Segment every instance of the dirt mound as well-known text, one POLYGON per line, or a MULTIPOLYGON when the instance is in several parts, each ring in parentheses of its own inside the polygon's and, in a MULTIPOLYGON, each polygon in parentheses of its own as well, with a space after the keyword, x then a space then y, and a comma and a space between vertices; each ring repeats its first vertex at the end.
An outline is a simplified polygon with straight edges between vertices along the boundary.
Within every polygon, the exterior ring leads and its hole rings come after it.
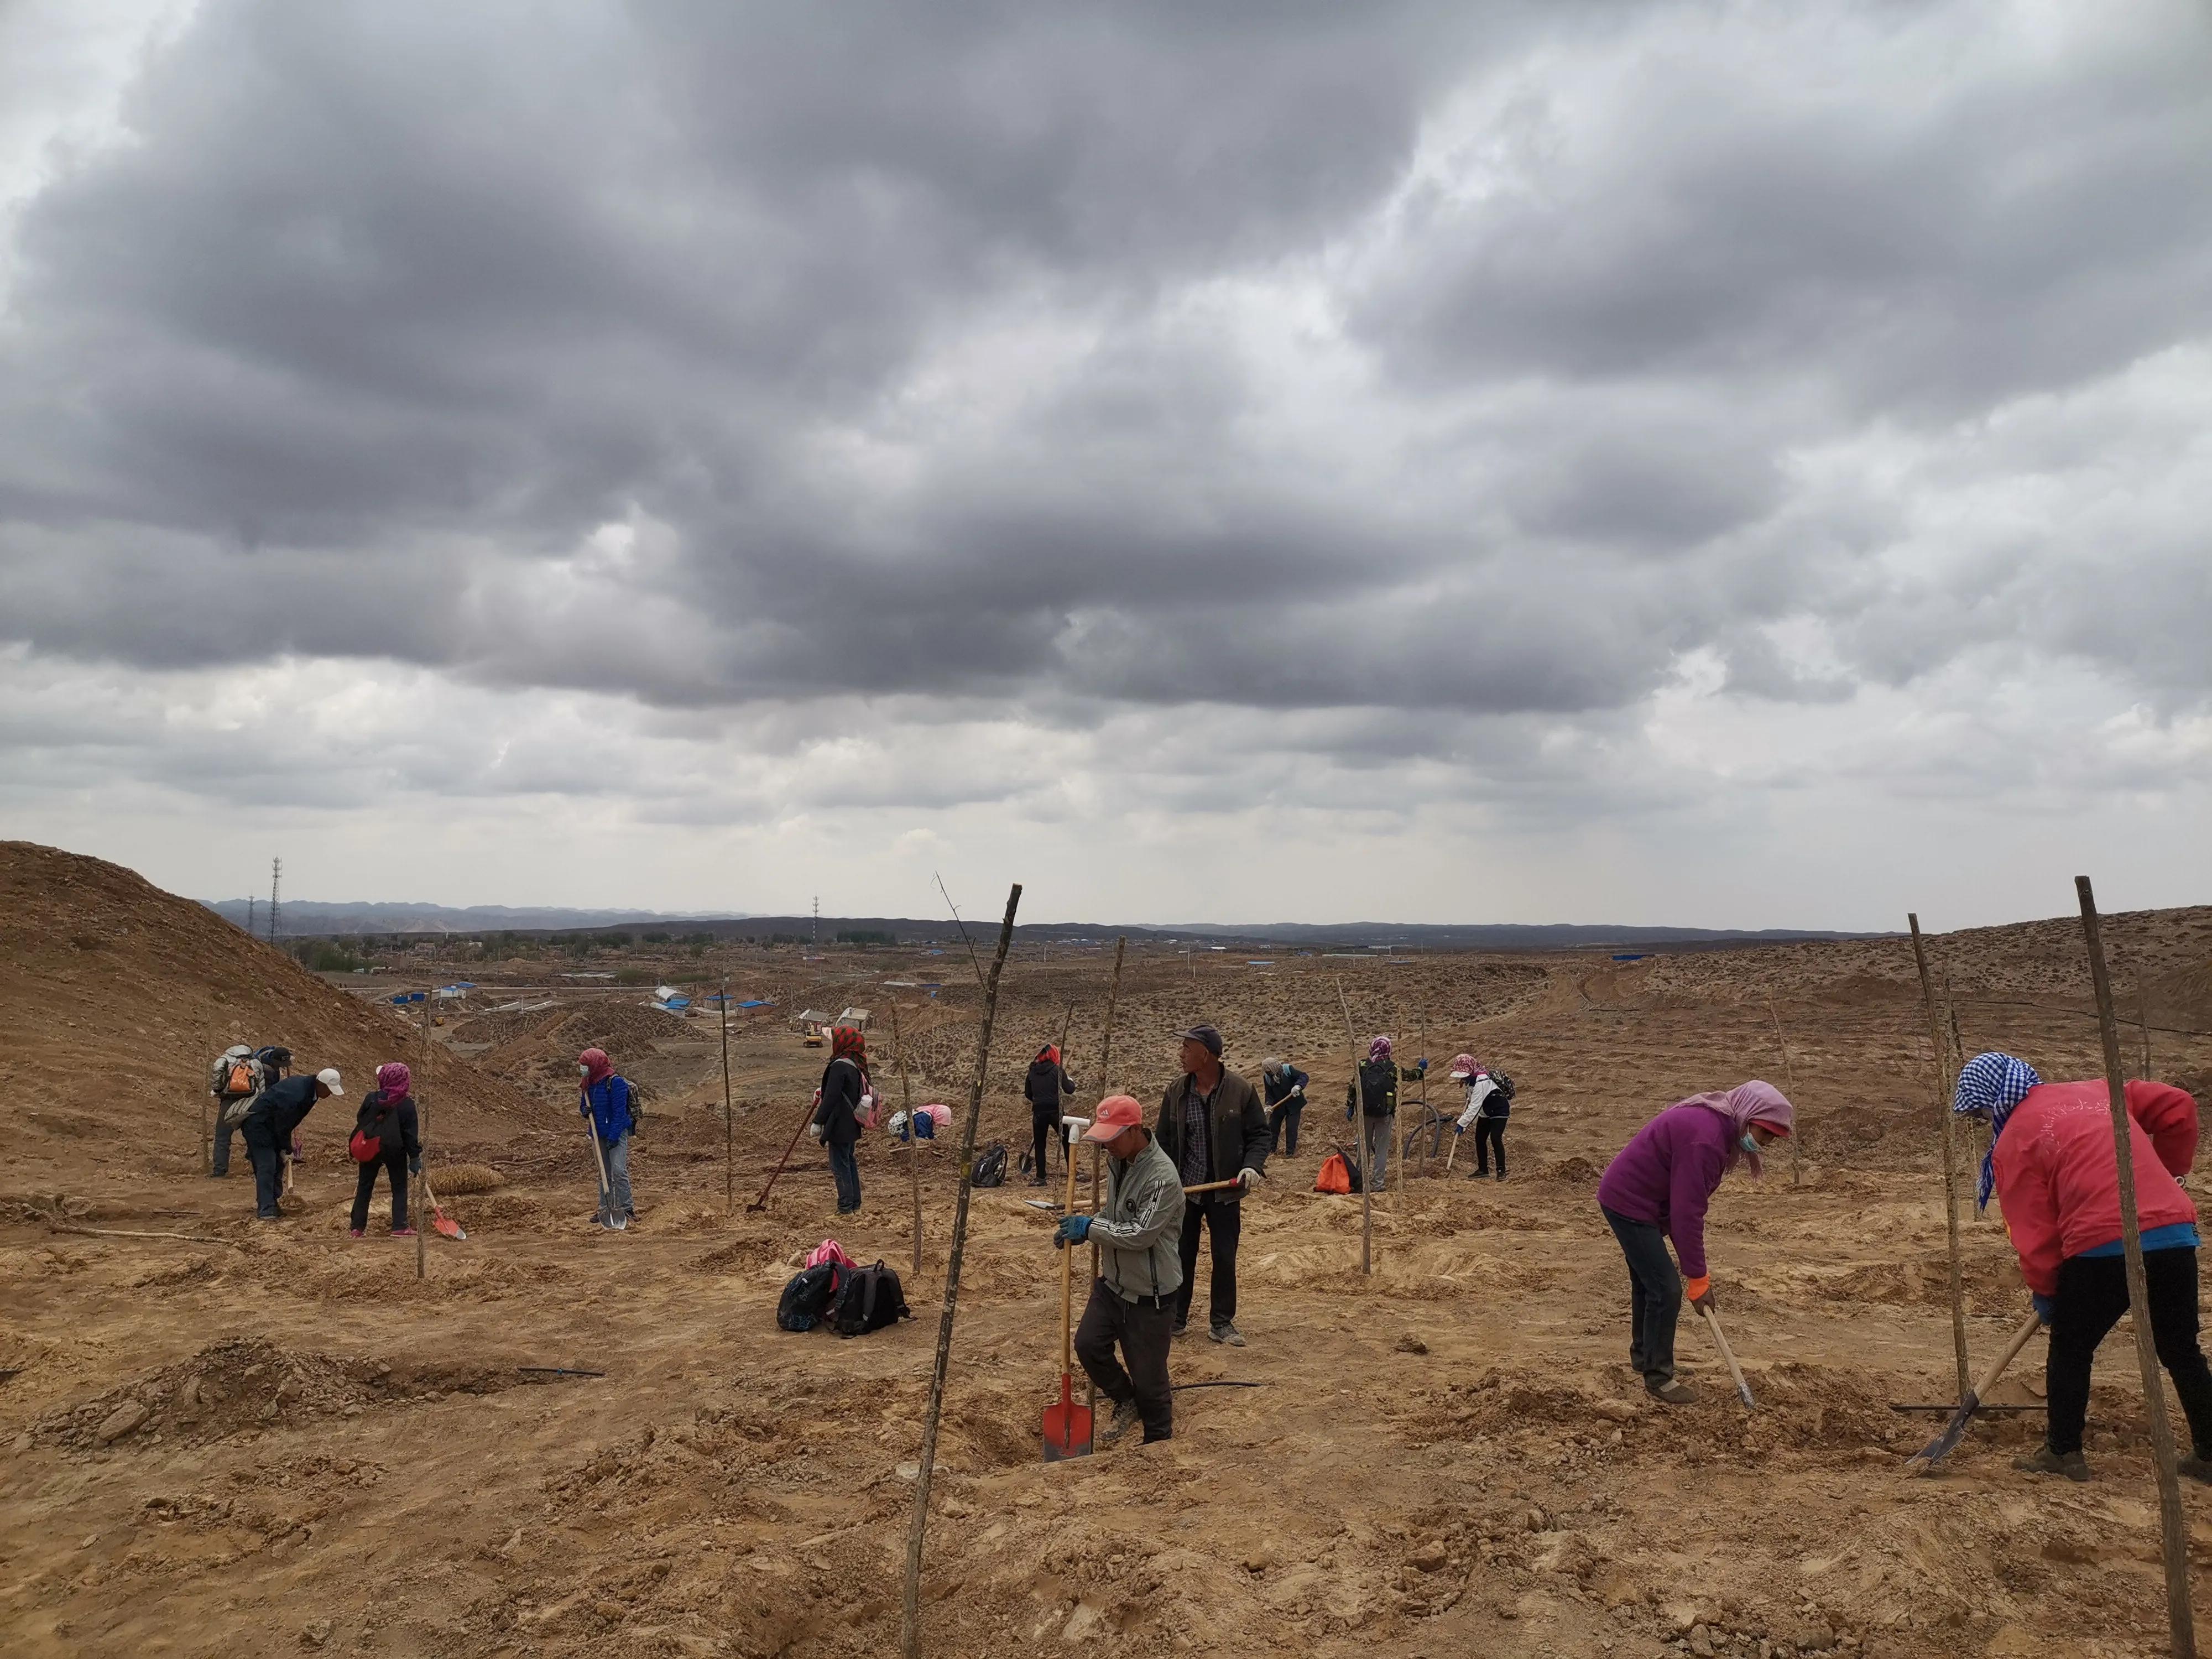
MULTIPOLYGON (((347 1077, 347 1100, 319 1107, 305 1127, 309 1140, 343 1141, 376 1064, 398 1057, 417 1060, 421 1039, 383 1007, 342 992, 199 904, 160 890, 131 871, 100 860, 20 842, 0 842, 0 1086, 19 1103, 10 1149, 11 1180, 19 1185, 64 1164, 143 1174, 149 1155, 161 1173, 185 1174, 200 1164, 199 1127, 209 1061, 231 1042, 289 1046, 301 1066, 337 1066, 347 1077), (83 1087, 55 1087, 55 1079, 84 1079, 83 1087)), ((421 1094, 436 1136, 497 1135, 529 1108, 513 1091, 451 1054, 437 1053, 421 1094)))
POLYGON ((488 1165, 470 1164, 459 1164, 434 1169, 431 1172, 435 1189, 441 1197, 489 1193, 505 1185, 507 1177, 488 1165))

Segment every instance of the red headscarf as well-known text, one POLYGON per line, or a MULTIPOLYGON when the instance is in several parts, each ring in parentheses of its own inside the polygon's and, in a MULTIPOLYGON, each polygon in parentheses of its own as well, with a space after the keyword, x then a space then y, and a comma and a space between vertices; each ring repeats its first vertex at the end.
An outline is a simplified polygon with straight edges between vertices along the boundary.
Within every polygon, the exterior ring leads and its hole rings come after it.
POLYGON ((832 1058, 849 1058, 865 1073, 866 1066, 864 1033, 857 1028, 848 1026, 834 1027, 831 1032, 832 1058))
POLYGON ((407 1097, 411 1086, 411 1072, 405 1063, 395 1061, 380 1065, 376 1073, 377 1087, 387 1101, 397 1102, 407 1097))
POLYGON ((603 1049, 594 1047, 582 1051, 578 1057, 579 1061, 586 1069, 586 1086, 595 1085, 612 1073, 611 1061, 603 1049))

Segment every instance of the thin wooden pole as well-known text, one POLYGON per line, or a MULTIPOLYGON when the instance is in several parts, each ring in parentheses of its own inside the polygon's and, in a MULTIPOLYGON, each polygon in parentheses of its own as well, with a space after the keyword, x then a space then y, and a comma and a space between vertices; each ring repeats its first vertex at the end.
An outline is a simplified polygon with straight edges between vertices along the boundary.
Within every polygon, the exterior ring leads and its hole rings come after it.
POLYGON ((2139 974, 2136 979, 2136 997, 2142 1054, 2142 1079, 2152 1081, 2154 1077, 2149 1024, 2148 1017, 2147 989, 2139 974))
MULTIPOLYGON (((214 1170, 214 1130, 211 1125, 211 1103, 214 1097, 210 1093, 204 1091, 200 1101, 200 1141, 204 1175, 212 1176, 214 1170)), ((211 1030, 207 1039, 210 1046, 214 1040, 214 1033, 211 1030)))
POLYGON ((977 1062, 963 1133, 960 1175, 944 1299, 917 1474, 915 1507, 908 1539, 902 1614, 902 1652, 905 1659, 920 1659, 920 1577, 938 1433, 948 1370, 972 1188, 975 1146, 986 1082, 991 1038, 1000 979, 1011 941, 1022 887, 1018 882, 1011 887, 994 958, 987 981, 977 1062))
POLYGON ((725 1212, 726 1220, 734 1212, 733 1137, 733 1115, 728 1047, 728 1012, 727 981, 726 976, 720 982, 720 1035, 722 1079, 725 1100, 726 1154, 725 1212))
MULTIPOLYGON (((1111 1048, 1127 936, 1117 938, 1113 975, 1110 983, 1099 1061, 1099 1100, 1111 1091, 1109 1078, 1111 1048)), ((1102 1165, 1099 1143, 1091 1142, 1091 1187, 1089 1212, 1095 1215, 1100 1206, 1102 1192, 1102 1165)), ((1099 1245, 1093 1242, 1089 1248, 1091 1283, 1095 1287, 1100 1265, 1099 1245)), ((1086 1407, 1095 1415, 1097 1399, 1096 1382, 1086 1375, 1086 1407)))
MULTIPOLYGON (((411 1179, 413 1193, 410 1219, 416 1229, 416 1277, 419 1281, 426 1277, 427 1198, 424 1176, 417 1173, 411 1179)), ((436 991, 434 986, 426 991, 422 1025, 422 1083, 427 1085, 431 1073, 432 1043, 431 1021, 436 991)), ((426 1152, 428 1146, 427 1089, 417 1087, 418 1143, 426 1152)))
MULTIPOLYGON (((1426 1072, 1424 1071, 1420 1079, 1422 1103, 1425 1109, 1419 1137, 1421 1146, 1421 1169, 1425 1178, 1431 1158, 1433 1139, 1429 1131, 1426 1089, 1426 1072)), ((1417 1032, 1422 1058, 1426 1056, 1425 1010, 1418 1016, 1417 1032)))
POLYGON ((1804 1113, 1794 1078, 1794 1067, 1789 1047, 1773 998, 1769 996, 1767 1001, 1784 1066, 1785 1078, 1794 1113, 1794 1126, 1790 1138, 1790 1167, 1792 1188, 1800 1185, 1801 1166, 1799 1143, 1802 1137, 1804 1113))
POLYGON ((1340 976, 1334 981, 1347 1031, 1347 1049, 1352 1066, 1351 1087, 1361 1172, 1362 1212, 1361 1273, 1371 1275, 1371 1204, 1373 1174, 1365 1128, 1365 1115, 1359 1089, 1359 1063, 1357 1049, 1357 1038, 1340 976))
POLYGON ((914 1272, 918 1282, 922 1268, 923 1230, 920 1176, 920 1136, 911 1097, 908 1062, 901 1036, 895 996, 890 1002, 890 1021, 901 1082, 902 1109, 905 1112, 911 1189, 914 1272))
POLYGON ((2132 1158, 2132 1126, 2125 1099, 2125 1082, 2118 1028, 2090 879, 2081 875, 2075 881, 2099 1018, 2113 1133, 2126 1280, 2136 1349, 2155 1461, 2160 1511, 2162 1556, 2167 1589, 2171 1651, 2175 1659, 2194 1659, 2196 1649, 2189 1585, 2185 1517, 2179 1492, 2175 1448, 2157 1356, 2148 1295, 2132 1158))
POLYGON ((1963 1403, 1972 1385, 1965 1320, 1952 1090, 1944 1061, 1946 1052, 1923 941, 1916 912, 1907 916, 1924 1003, 1937 1089, 1945 1194, 1949 1292, 1959 1402, 1963 1403))
MULTIPOLYGON (((1951 993, 1948 970, 1944 975, 1943 996, 1953 1062, 1952 1075, 1955 1079, 1966 1060, 1957 1011, 1957 1004, 1951 993)), ((1978 1172, 1984 1153, 1984 1127, 1979 1117, 1968 1118, 1966 1169, 1978 1172)), ((1978 1208, 1974 1218, 1978 1224, 1988 1225, 1991 1219, 1985 1209, 1978 1208)))

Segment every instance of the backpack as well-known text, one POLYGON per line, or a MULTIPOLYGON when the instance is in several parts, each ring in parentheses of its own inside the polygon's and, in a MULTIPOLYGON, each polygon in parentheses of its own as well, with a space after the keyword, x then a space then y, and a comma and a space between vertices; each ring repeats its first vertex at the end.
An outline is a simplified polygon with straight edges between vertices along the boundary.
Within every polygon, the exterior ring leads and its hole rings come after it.
POLYGON ((378 1162, 383 1156, 382 1138, 388 1128, 391 1115, 390 1104, 379 1094, 364 1099, 357 1116, 356 1127, 349 1143, 349 1154, 356 1164, 368 1164, 378 1162))
POLYGON ((264 1084, 267 1073, 260 1060, 243 1045, 238 1045, 219 1056, 210 1069, 210 1092, 228 1101, 258 1094, 264 1084))
POLYGON ((997 1188, 1004 1184, 1007 1160, 1006 1145, 1002 1142, 994 1142, 976 1158, 971 1181, 972 1186, 981 1188, 997 1188))
POLYGON ((1318 1171, 1314 1191, 1332 1194, 1349 1194, 1354 1190, 1348 1164, 1341 1154, 1333 1153, 1323 1160, 1318 1171))
POLYGON ((1398 1069, 1394 1060, 1386 1058, 1360 1062, 1358 1068, 1358 1091, 1363 1116, 1377 1117, 1394 1115, 1395 1109, 1395 1085, 1398 1079, 1398 1069))
POLYGON ((803 1332, 812 1329, 823 1318, 839 1287, 840 1270, 834 1261, 826 1261, 817 1266, 805 1268, 787 1283, 780 1298, 775 1320, 780 1329, 791 1332, 803 1332))
POLYGON ((1492 1069, 1489 1074, 1498 1095, 1510 1105, 1516 1097, 1516 1085, 1510 1077, 1500 1070, 1492 1069))
POLYGON ((901 1317, 911 1317, 898 1276, 880 1260, 872 1267, 854 1269, 845 1276, 828 1318, 841 1337, 853 1337, 893 1324, 901 1317))

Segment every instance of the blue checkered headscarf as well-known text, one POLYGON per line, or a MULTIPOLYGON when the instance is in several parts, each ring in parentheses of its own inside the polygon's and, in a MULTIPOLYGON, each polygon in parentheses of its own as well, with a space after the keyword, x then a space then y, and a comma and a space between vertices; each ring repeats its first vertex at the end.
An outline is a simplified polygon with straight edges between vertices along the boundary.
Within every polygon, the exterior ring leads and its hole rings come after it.
POLYGON ((1978 1185, 1977 1210, 1985 1209, 1994 1190, 1994 1149, 2009 1116, 2028 1092, 2042 1082, 2039 1073, 2024 1061, 2003 1053, 1985 1052, 1966 1062, 1960 1073, 1953 1107, 1954 1113, 1988 1115, 1991 1127, 1990 1148, 1982 1163, 1978 1185))

